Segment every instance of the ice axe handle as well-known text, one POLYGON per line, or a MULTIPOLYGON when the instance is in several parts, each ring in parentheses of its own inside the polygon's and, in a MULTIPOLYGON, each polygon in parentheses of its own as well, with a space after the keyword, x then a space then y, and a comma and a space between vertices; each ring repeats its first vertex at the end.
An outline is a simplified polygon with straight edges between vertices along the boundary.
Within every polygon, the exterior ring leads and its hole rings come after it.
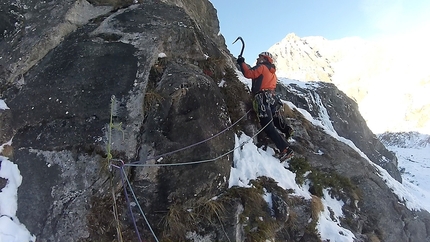
POLYGON ((243 37, 239 37, 231 44, 233 44, 239 40, 242 42, 242 48, 240 53, 238 57, 242 57, 243 51, 244 53, 245 44, 243 39, 241 38, 243 37))

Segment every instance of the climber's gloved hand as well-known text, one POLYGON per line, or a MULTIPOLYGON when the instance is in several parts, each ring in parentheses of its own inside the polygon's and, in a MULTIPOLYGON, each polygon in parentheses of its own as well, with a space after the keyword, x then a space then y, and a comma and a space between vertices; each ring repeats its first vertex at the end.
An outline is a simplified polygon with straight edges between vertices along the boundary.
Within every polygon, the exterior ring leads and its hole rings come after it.
POLYGON ((237 64, 241 65, 241 64, 245 62, 245 59, 241 56, 240 55, 237 59, 237 64))

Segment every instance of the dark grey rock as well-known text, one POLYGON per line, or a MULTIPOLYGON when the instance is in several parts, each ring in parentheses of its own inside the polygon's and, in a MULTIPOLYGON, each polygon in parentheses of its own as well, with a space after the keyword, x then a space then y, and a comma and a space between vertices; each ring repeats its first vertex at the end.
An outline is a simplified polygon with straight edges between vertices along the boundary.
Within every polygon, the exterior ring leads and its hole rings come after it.
MULTIPOLYGON (((235 133, 244 130, 252 135, 259 129, 254 115, 245 113, 250 109, 249 94, 232 73, 233 62, 220 35, 215 10, 209 1, 180 0, 164 1, 142 1, 132 5, 129 1, 106 1, 76 2, 66 0, 54 2, 19 1, 0 5, 3 33, 0 45, 1 96, 10 109, 0 111, 0 138, 3 144, 13 138, 9 159, 19 166, 23 179, 19 192, 17 217, 39 241, 117 241, 117 226, 121 226, 123 241, 137 241, 130 209, 140 234, 149 241, 154 240, 146 219, 158 237, 167 240, 246 241, 250 234, 243 217, 250 207, 243 197, 233 196, 227 186, 231 167, 235 133), (244 115, 248 119, 229 129, 230 124, 244 115), (127 199, 122 188, 130 183, 127 199), (118 220, 113 217, 112 207, 117 208, 118 220), (226 81, 226 87, 218 87, 221 80, 226 81)), ((429 213, 422 211, 410 211, 392 192, 379 175, 377 169, 353 149, 308 122, 297 111, 289 119, 296 132, 293 147, 299 157, 307 160, 313 169, 324 174, 340 174, 350 180, 356 191, 333 189, 333 195, 345 202, 343 209, 347 217, 341 222, 362 241, 370 241, 372 235, 383 241, 426 241, 429 237, 429 213)), ((319 90, 279 89, 286 99, 317 116, 319 104, 323 103, 332 119, 333 128, 341 136, 349 139, 373 161, 386 169, 399 181, 395 159, 367 128, 354 103, 332 85, 322 84, 319 90), (317 93, 321 100, 309 98, 317 93)), ((262 179, 261 187, 271 192, 274 203, 273 212, 265 206, 251 212, 274 223, 265 238, 292 241, 318 241, 318 237, 309 226, 313 206, 310 201, 292 196, 272 182, 262 179)))

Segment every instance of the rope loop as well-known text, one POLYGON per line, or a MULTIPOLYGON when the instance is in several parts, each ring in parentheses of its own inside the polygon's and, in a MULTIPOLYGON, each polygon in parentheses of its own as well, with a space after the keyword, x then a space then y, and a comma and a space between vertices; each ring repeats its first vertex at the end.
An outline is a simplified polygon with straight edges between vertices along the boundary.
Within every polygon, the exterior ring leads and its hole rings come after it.
MULTIPOLYGON (((113 124, 113 106, 115 97, 112 96, 110 123, 109 124, 108 142, 107 151, 107 159, 111 166, 120 170, 122 185, 129 212, 130 212, 132 221, 137 235, 140 242, 142 241, 132 209, 131 203, 129 197, 129 193, 127 192, 127 188, 129 189, 134 200, 139 209, 140 213, 143 217, 156 242, 160 242, 159 241, 142 209, 131 184, 123 167, 130 167, 171 166, 177 166, 199 164, 216 161, 223 157, 232 153, 237 149, 243 149, 244 145, 252 140, 268 126, 273 120, 273 118, 255 134, 247 140, 225 153, 214 158, 203 160, 178 163, 158 164, 143 164, 139 162, 126 163, 120 159, 112 159, 111 146, 112 129, 114 128, 122 131, 120 123, 119 127, 113 124)), ((253 109, 249 109, 244 115, 230 126, 211 137, 188 146, 153 157, 148 158, 144 161, 153 160, 151 159, 158 160, 163 159, 164 156, 170 155, 190 148, 206 142, 220 135, 233 127, 243 119, 253 109)), ((112 194, 114 202, 113 208, 115 220, 117 224, 117 233, 120 241, 124 241, 123 240, 120 228, 118 212, 116 200, 112 182, 113 182, 112 175, 111 177, 112 194)))

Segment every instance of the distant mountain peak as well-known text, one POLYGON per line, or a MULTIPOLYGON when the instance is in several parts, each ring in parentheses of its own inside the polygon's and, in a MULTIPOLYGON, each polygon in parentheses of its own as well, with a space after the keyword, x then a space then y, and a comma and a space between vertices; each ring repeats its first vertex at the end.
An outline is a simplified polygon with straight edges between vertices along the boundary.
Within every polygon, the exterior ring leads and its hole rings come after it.
POLYGON ((307 41, 306 39, 299 37, 293 33, 286 36, 282 41, 269 48, 269 51, 273 53, 277 57, 276 60, 279 72, 279 76, 283 76, 292 79, 307 81, 317 81, 332 82, 331 78, 334 72, 328 60, 321 55, 318 50, 314 49, 307 41))
POLYGON ((430 133, 430 104, 426 95, 430 90, 430 70, 424 66, 422 60, 426 59, 429 52, 425 46, 421 48, 413 45, 420 45, 420 41, 415 43, 412 38, 409 43, 397 39, 381 41, 370 41, 355 37, 350 37, 337 40, 328 40, 321 36, 299 37, 294 33, 290 33, 283 39, 268 49, 277 57, 278 76, 303 81, 315 81, 332 82, 342 91, 357 102, 363 116, 374 133, 382 133, 388 131, 398 132, 417 131, 424 133, 430 133), (423 51, 407 51, 400 47, 408 44, 423 51))
POLYGON ((379 138, 385 146, 395 146, 401 148, 424 148, 428 146, 430 146, 430 135, 421 134, 417 132, 405 132, 393 133, 387 132, 380 135, 379 134, 379 138))

